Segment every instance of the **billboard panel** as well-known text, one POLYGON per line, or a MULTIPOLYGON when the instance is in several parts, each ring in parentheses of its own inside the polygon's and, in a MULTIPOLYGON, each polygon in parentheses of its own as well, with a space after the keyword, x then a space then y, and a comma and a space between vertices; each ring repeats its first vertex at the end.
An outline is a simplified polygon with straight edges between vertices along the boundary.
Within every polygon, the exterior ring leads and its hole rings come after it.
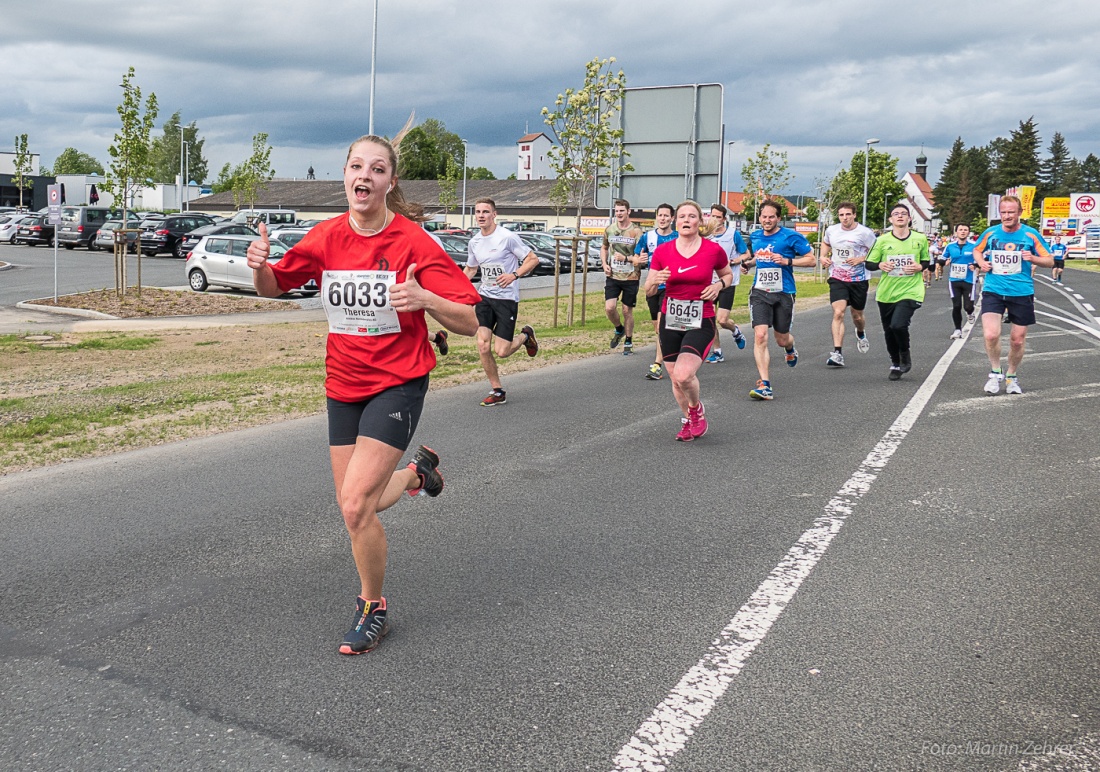
POLYGON ((615 198, 626 198, 635 209, 653 209, 662 202, 676 204, 685 199, 694 199, 704 206, 719 200, 723 153, 723 88, 721 84, 695 84, 693 85, 632 88, 626 90, 616 128, 623 128, 623 145, 634 171, 623 173, 616 169, 599 169, 599 180, 611 183, 605 188, 597 187, 595 206, 608 209, 615 198))

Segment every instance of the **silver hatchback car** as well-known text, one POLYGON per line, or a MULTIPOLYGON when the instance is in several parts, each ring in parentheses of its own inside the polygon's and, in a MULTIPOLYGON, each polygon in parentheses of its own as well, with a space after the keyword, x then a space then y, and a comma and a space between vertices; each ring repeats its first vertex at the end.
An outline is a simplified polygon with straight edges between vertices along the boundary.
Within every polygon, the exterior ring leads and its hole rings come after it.
MULTIPOLYGON (((247 290, 255 292, 252 269, 247 266, 246 252, 250 243, 257 240, 259 236, 221 234, 203 237, 186 256, 185 273, 188 283, 192 290, 202 292, 212 285, 247 290)), ((269 262, 277 263, 289 248, 277 239, 271 239, 269 262)), ((290 292, 298 292, 305 297, 313 297, 320 291, 313 279, 306 284, 290 292)))

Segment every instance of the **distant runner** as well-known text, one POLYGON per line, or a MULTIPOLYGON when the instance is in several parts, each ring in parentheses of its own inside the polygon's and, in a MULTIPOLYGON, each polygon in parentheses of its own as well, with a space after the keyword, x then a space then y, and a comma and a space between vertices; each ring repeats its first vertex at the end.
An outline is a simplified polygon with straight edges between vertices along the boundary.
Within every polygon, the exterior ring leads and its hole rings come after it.
POLYGON ((1056 234, 1053 239, 1050 249, 1054 262, 1051 274, 1054 284, 1064 286, 1061 280, 1064 271, 1066 255, 1068 250, 1066 245, 1061 242, 1061 237, 1056 234))
POLYGON ((624 340, 624 355, 633 354, 634 310, 639 289, 642 258, 635 254, 635 247, 642 235, 642 229, 630 220, 630 203, 622 198, 614 201, 614 222, 606 228, 600 256, 605 276, 605 313, 615 328, 609 347, 614 349, 624 340), (620 295, 622 304, 622 314, 621 319, 618 307, 620 295))
POLYGON ((738 325, 729 320, 741 274, 740 268, 748 250, 739 231, 728 227, 727 219, 728 209, 720 204, 713 204, 710 210, 707 224, 710 232, 707 238, 721 246, 728 256, 732 272, 732 284, 721 291, 717 300, 716 325, 714 346, 705 361, 709 363, 719 363, 724 361, 719 334, 723 328, 732 332, 734 341, 739 350, 746 347, 746 339, 738 325))
POLYGON ((772 200, 766 200, 760 205, 759 214, 760 228, 749 237, 755 251, 749 260, 743 262, 743 272, 753 265, 757 268, 749 298, 750 320, 754 334, 754 356, 760 377, 755 388, 750 391, 750 397, 759 400, 771 400, 775 397, 769 379, 770 356, 768 345, 768 329, 773 327, 775 342, 785 350, 785 359, 788 367, 795 367, 799 359, 792 331, 795 299, 797 290, 793 270, 794 266, 812 266, 817 262, 811 247, 802 235, 791 229, 780 227, 781 204, 772 200))
POLYGON ((845 333, 844 314, 849 309, 856 335, 858 352, 867 353, 871 347, 865 333, 866 322, 864 314, 869 290, 869 280, 865 261, 870 250, 875 244, 874 232, 856 221, 856 208, 854 203, 842 202, 837 207, 837 215, 840 222, 827 228, 823 237, 822 265, 829 270, 828 282, 833 313, 832 324, 833 350, 826 363, 828 367, 845 367, 842 348, 845 333))
POLYGON ((968 224, 958 224, 954 230, 955 239, 944 249, 944 260, 948 270, 950 295, 952 300, 952 315, 954 330, 951 335, 951 339, 958 339, 962 337, 963 313, 964 306, 967 317, 967 322, 972 324, 975 320, 975 303, 977 288, 974 271, 973 244, 969 241, 970 229, 968 224))
MULTIPOLYGON (((635 248, 635 254, 641 256, 645 262, 641 266, 648 265, 659 245, 677 238, 677 231, 673 228, 674 212, 672 205, 662 202, 655 211, 655 228, 647 232, 638 242, 635 248)), ((663 360, 659 334, 660 315, 664 299, 665 284, 661 284, 655 294, 646 296, 647 303, 653 323, 656 340, 655 362, 649 368, 645 378, 651 380, 659 380, 663 378, 663 360)))

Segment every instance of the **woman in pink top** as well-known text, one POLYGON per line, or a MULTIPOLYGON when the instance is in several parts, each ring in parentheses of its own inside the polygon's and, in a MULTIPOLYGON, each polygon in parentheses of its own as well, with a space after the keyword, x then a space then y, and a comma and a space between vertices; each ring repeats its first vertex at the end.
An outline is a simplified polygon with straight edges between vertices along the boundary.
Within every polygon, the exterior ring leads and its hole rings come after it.
POLYGON ((661 285, 665 284, 665 299, 660 322, 659 337, 663 356, 669 371, 674 395, 684 415, 676 440, 686 442, 702 437, 708 430, 697 373, 715 338, 715 301, 720 291, 731 285, 733 279, 727 255, 719 245, 704 238, 700 231, 703 222, 701 208, 694 201, 684 201, 676 209, 677 238, 661 245, 654 251, 645 285, 646 296, 655 295, 661 285))

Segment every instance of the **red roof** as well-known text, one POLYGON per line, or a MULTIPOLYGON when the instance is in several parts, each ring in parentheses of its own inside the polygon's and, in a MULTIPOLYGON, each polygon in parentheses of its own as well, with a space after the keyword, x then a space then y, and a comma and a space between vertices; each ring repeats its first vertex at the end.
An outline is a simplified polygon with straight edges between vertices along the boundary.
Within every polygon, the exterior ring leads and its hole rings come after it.
MULTIPOLYGON (((744 213, 744 202, 746 194, 740 191, 724 191, 722 194, 722 202, 732 213, 740 215, 744 213)), ((786 205, 788 217, 801 213, 797 207, 782 198, 777 196, 775 199, 786 205)))
POLYGON ((517 140, 517 144, 524 143, 532 142, 540 136, 545 137, 546 135, 541 132, 535 133, 528 134, 524 136, 517 140))

